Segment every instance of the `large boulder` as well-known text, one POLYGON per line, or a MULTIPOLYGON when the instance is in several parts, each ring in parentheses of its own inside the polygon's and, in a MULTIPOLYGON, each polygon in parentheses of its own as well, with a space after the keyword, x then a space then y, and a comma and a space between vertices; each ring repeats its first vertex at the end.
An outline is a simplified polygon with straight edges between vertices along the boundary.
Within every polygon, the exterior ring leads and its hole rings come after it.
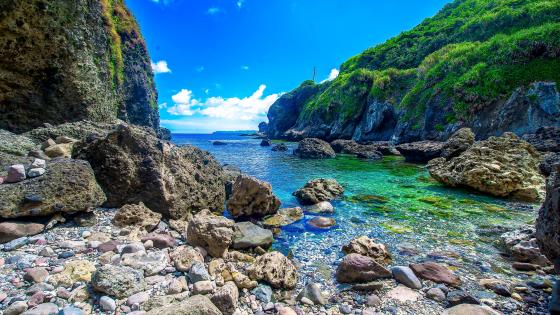
POLYGON ((548 259, 554 263, 557 271, 560 272, 560 172, 559 174, 560 169, 557 167, 548 180, 546 190, 546 198, 540 209, 536 224, 536 236, 538 244, 542 252, 548 259))
POLYGON ((267 282, 274 288, 291 290, 296 287, 298 277, 296 268, 289 259, 279 252, 269 252, 257 258, 254 264, 249 267, 248 272, 249 277, 254 280, 262 280, 267 282))
POLYGON ((0 218, 13 218, 29 216, 45 216, 57 213, 74 213, 88 210, 89 208, 99 206, 105 202, 105 195, 97 183, 92 169, 86 161, 67 159, 57 159, 48 163, 45 175, 25 180, 17 183, 0 185, 0 218))
POLYGON ((339 266, 336 272, 336 280, 342 283, 356 283, 369 282, 380 279, 389 278, 391 277, 391 272, 372 258, 354 253, 345 256, 339 266))
POLYGON ((361 236, 351 240, 348 244, 343 246, 342 250, 346 255, 354 253, 369 257, 373 259, 379 263, 386 264, 391 261, 391 256, 384 244, 375 243, 375 241, 366 236, 361 236))
POLYGON ((189 243, 194 246, 200 246, 206 249, 211 256, 219 258, 223 257, 229 247, 233 243, 234 231, 234 221, 221 216, 215 215, 207 210, 203 210, 193 217, 189 222, 187 228, 187 233, 186 238, 189 243))
POLYGON ((319 159, 332 158, 336 157, 336 153, 334 151, 328 143, 322 140, 315 138, 307 138, 300 141, 298 145, 297 149, 294 150, 294 154, 300 158, 309 159, 319 159))
POLYGON ((444 144, 442 149, 441 156, 449 160, 450 159, 459 155, 466 150, 474 143, 475 139, 475 135, 470 128, 462 128, 453 134, 444 144))
POLYGON ((158 213, 152 211, 148 208, 141 202, 139 204, 123 205, 116 213, 112 220, 113 224, 119 227, 135 227, 148 232, 152 231, 157 226, 161 219, 162 215, 158 213))
POLYGON ((353 154, 360 158, 363 158, 373 160, 381 159, 384 155, 378 150, 379 146, 375 145, 366 145, 360 144, 352 140, 344 140, 340 139, 332 142, 330 144, 334 151, 337 153, 353 154))
POLYGON ((233 245, 233 249, 243 249, 259 247, 265 248, 270 247, 273 241, 273 235, 271 231, 258 226, 250 222, 240 222, 235 224, 234 230, 235 230, 233 245))
POLYGON ((288 225, 300 220, 303 218, 303 210, 299 207, 295 207, 293 208, 284 208, 279 210, 275 215, 267 217, 262 223, 266 227, 276 228, 288 225))
POLYGON ((169 304, 159 307, 151 309, 146 315, 222 315, 222 313, 212 302, 209 298, 203 295, 195 295, 190 297, 183 301, 169 304))
POLYGON ((441 156, 442 151, 444 144, 443 142, 429 141, 428 140, 424 141, 401 144, 395 147, 405 158, 406 162, 421 163, 425 163, 433 159, 441 156))
POLYGON ((546 176, 550 176, 554 169, 555 169, 556 165, 560 165, 560 152, 548 152, 544 154, 543 154, 539 167, 542 174, 546 176))
POLYGON ((238 176, 232 189, 232 194, 227 203, 228 210, 233 217, 244 217, 255 216, 260 217, 276 213, 280 206, 280 200, 273 194, 271 185, 268 183, 247 175, 242 174, 238 176))
POLYGON ((292 194, 297 198, 299 202, 305 205, 313 205, 319 203, 323 201, 330 201, 343 194, 344 188, 334 179, 330 179, 318 178, 320 179, 315 179, 308 182, 301 188, 292 194))
POLYGON ((440 182, 452 187, 468 187, 492 195, 502 197, 513 197, 525 200, 538 201, 544 186, 544 178, 539 172, 540 154, 529 144, 509 132, 500 137, 491 137, 484 141, 477 142, 460 155, 448 161, 444 158, 433 159, 428 165, 428 169, 432 177, 440 182))
POLYGON ((173 219, 185 217, 190 213, 195 213, 203 209, 221 210, 225 201, 225 192, 222 168, 210 154, 197 148, 190 146, 177 147, 165 141, 160 140, 150 133, 140 128, 127 125, 120 125, 117 129, 106 136, 83 144, 76 152, 77 156, 90 162, 99 183, 107 195, 107 207, 115 207, 142 202, 150 209, 173 219))
POLYGON ((461 279, 446 267, 440 264, 433 262, 423 262, 425 263, 411 264, 409 266, 419 278, 432 281, 436 283, 442 283, 447 285, 456 287, 461 284, 461 279))
POLYGON ((537 150, 545 152, 560 152, 560 127, 552 126, 547 126, 539 128, 534 134, 525 134, 522 138, 534 146, 537 150))

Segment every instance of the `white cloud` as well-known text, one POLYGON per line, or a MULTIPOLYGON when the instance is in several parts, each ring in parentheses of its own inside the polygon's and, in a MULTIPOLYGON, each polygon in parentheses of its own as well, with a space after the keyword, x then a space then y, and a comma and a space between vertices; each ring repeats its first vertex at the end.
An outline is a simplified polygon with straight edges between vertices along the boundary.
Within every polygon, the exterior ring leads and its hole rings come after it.
POLYGON ((217 7, 211 7, 207 10, 207 14, 214 15, 221 12, 221 9, 217 7))
POLYGON ((243 98, 231 97, 233 98, 213 97, 208 98, 203 102, 193 98, 192 91, 184 89, 172 97, 175 104, 167 110, 170 114, 175 115, 191 116, 197 113, 203 116, 214 118, 219 118, 229 120, 237 120, 245 121, 254 120, 260 117, 264 118, 269 108, 282 94, 272 94, 265 97, 264 92, 267 86, 263 84, 251 95, 243 98))
POLYGON ((151 61, 151 66, 154 73, 154 74, 167 73, 171 73, 171 71, 168 66, 167 61, 163 60, 160 60, 160 61, 153 63, 155 62, 151 61))
POLYGON ((249 70, 249 66, 247 65, 242 65, 241 68, 243 70, 249 70))
POLYGON ((195 110, 194 107, 198 105, 199 101, 193 98, 193 92, 187 89, 182 89, 180 92, 172 96, 172 99, 174 103, 174 106, 167 108, 167 112, 173 115, 191 116, 195 114, 195 110))
POLYGON ((238 0, 237 3, 237 7, 240 8, 244 5, 245 0, 238 0))
POLYGON ((165 102, 158 105, 159 110, 160 109, 164 109, 167 108, 167 103, 165 102))
POLYGON ((330 71, 328 78, 320 82, 322 83, 333 80, 338 76, 340 71, 338 69, 334 68, 330 71))

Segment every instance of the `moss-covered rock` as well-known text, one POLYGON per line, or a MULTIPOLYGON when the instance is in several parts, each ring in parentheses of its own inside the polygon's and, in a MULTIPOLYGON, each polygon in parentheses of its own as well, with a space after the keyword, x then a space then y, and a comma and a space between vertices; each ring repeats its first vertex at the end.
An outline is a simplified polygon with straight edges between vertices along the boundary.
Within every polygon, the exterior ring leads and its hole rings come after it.
POLYGON ((0 52, 0 128, 21 133, 40 126, 44 123, 58 124, 86 119, 108 122, 119 118, 128 122, 157 129, 159 125, 159 116, 157 108, 157 97, 148 53, 137 24, 122 0, 68 0, 54 1, 32 0, 7 0, 0 3, 0 52))

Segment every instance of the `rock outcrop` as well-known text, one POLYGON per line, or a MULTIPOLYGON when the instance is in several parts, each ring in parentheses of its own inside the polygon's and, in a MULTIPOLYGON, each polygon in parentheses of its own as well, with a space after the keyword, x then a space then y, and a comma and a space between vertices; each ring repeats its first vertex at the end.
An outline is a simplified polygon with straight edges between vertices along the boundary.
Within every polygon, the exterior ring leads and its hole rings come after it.
POLYGON ((383 244, 376 243, 371 239, 366 236, 361 236, 351 240, 349 244, 342 246, 342 251, 347 255, 353 253, 358 254, 369 257, 373 259, 377 262, 383 264, 388 264, 391 260, 391 255, 383 244))
POLYGON ((529 144, 509 132, 500 137, 491 137, 484 141, 477 142, 459 156, 448 161, 444 158, 434 159, 427 165, 431 176, 440 182, 453 187, 468 187, 492 195, 502 197, 513 197, 526 200, 535 201, 539 200, 544 184, 544 179, 539 170, 540 154, 529 144))
POLYGON ((58 124, 86 119, 108 122, 118 119, 159 130, 159 117, 156 91, 148 52, 136 21, 122 0, 112 1, 60 1, 48 4, 32 0, 6 0, 0 6, 0 33, 11 35, 0 38, 0 87, 0 128, 21 132, 40 127, 44 123, 58 124))
POLYGON ((560 152, 560 127, 550 126, 538 128, 534 134, 525 134, 522 138, 534 146, 538 150, 544 152, 560 152))
POLYGON ((405 158, 406 161, 416 163, 425 163, 435 158, 440 157, 443 149, 444 143, 440 142, 428 141, 422 141, 418 142, 415 142, 398 145, 396 148, 405 158))
POLYGON ((547 256, 548 259, 554 263, 557 271, 560 271, 560 177, 559 168, 556 169, 549 178, 547 182, 546 193, 546 198, 539 211, 536 226, 536 237, 540 248, 543 254, 547 256))
POLYGON ((270 184, 247 175, 241 174, 237 178, 232 188, 232 193, 227 203, 228 210, 233 217, 247 217, 251 216, 260 217, 276 213, 280 206, 280 200, 274 195, 270 184))
POLYGON ((86 161, 66 159, 57 159, 49 162, 44 175, 24 180, 16 183, 0 185, 0 218, 15 218, 29 216, 46 216, 57 213, 73 213, 86 211, 90 208, 102 205, 106 200, 105 195, 97 183, 92 169, 86 161))
POLYGON ((337 140, 330 142, 331 146, 336 153, 354 154, 359 158, 363 158, 367 159, 374 160, 382 159, 383 155, 378 149, 379 147, 376 145, 363 145, 356 142, 352 140, 337 140))
POLYGON ((334 179, 330 179, 318 178, 320 179, 315 179, 308 182, 301 188, 292 194, 297 198, 299 202, 305 205, 313 205, 325 201, 329 201, 334 199, 338 197, 343 194, 344 188, 334 179))
POLYGON ((107 207, 115 207, 142 202, 150 209, 173 219, 178 219, 184 217, 190 213, 195 213, 203 209, 221 210, 225 201, 225 192, 222 168, 210 154, 197 148, 190 146, 177 147, 156 137, 140 128, 129 125, 119 125, 117 129, 106 136, 83 143, 75 155, 90 162, 95 173, 95 177, 107 195, 107 207))
POLYGON ((206 249, 211 256, 219 258, 223 257, 229 247, 233 244, 234 230, 234 221, 221 216, 215 215, 207 210, 203 210, 193 217, 188 224, 186 234, 187 241, 194 246, 200 246, 206 249))
POLYGON ((453 134, 444 144, 440 155, 448 160, 454 157, 458 156, 465 151, 474 143, 475 139, 475 135, 470 128, 462 128, 453 134))
POLYGON ((298 145, 297 149, 294 150, 294 155, 306 159, 319 159, 332 158, 336 157, 336 153, 334 151, 331 147, 330 144, 322 140, 315 138, 307 138, 300 141, 298 145))

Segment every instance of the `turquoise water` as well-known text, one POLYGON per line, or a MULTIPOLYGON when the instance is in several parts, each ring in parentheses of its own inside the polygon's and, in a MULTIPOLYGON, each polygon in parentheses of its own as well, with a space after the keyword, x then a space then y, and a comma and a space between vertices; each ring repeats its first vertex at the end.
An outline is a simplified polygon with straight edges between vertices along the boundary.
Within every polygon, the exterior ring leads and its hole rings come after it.
POLYGON ((260 147, 260 140, 228 134, 211 135, 173 135, 173 141, 178 144, 191 144, 211 152, 220 162, 238 166, 243 172, 271 183, 275 194, 282 200, 282 208, 299 205, 291 193, 312 179, 322 177, 335 179, 345 187, 344 197, 334 201, 336 226, 326 231, 316 231, 305 223, 314 216, 307 213, 304 219, 282 229, 273 246, 285 253, 290 253, 301 262, 303 272, 316 281, 332 283, 332 272, 341 256, 340 248, 355 236, 366 235, 388 246, 393 256, 393 264, 403 264, 428 259, 441 260, 455 267, 458 274, 476 274, 483 277, 485 273, 499 274, 506 278, 510 276, 510 264, 500 254, 496 241, 500 233, 484 233, 489 229, 515 228, 534 221, 537 205, 519 203, 483 196, 469 191, 447 188, 431 180, 423 166, 404 162, 401 157, 386 157, 381 161, 369 161, 359 160, 351 156, 342 156, 328 160, 303 160, 295 157, 290 153, 296 144, 288 142, 289 152, 272 152, 270 147, 260 147), (229 144, 224 146, 213 146, 211 140, 223 140, 229 144))

